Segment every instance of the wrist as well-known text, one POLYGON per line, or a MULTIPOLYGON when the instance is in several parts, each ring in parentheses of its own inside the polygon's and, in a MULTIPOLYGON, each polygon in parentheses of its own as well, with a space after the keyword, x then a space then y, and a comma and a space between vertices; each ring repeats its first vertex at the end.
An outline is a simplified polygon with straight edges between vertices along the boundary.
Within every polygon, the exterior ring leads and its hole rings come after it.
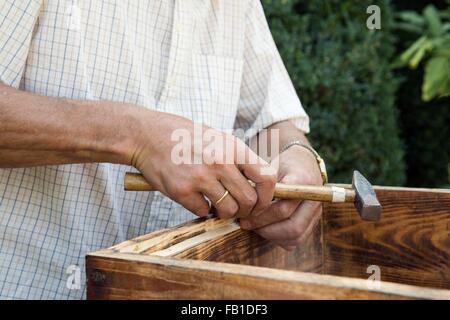
POLYGON ((326 168, 325 162, 321 157, 311 146, 300 141, 295 140, 286 144, 286 145, 282 146, 281 151, 282 153, 294 150, 294 152, 299 152, 303 156, 309 153, 309 158, 316 162, 318 168, 321 176, 323 184, 325 184, 328 182, 328 178, 326 168))
POLYGON ((103 155, 102 158, 107 158, 103 161, 114 163, 128 165, 133 165, 133 157, 138 149, 140 137, 139 137, 143 127, 142 123, 143 113, 146 109, 130 105, 107 102, 100 103, 105 105, 101 105, 103 116, 98 119, 94 136, 97 154, 103 155))
POLYGON ((285 153, 292 153, 309 159, 314 162, 318 161, 317 160, 313 153, 311 152, 307 149, 301 146, 297 145, 294 145, 290 147, 283 151, 285 153))

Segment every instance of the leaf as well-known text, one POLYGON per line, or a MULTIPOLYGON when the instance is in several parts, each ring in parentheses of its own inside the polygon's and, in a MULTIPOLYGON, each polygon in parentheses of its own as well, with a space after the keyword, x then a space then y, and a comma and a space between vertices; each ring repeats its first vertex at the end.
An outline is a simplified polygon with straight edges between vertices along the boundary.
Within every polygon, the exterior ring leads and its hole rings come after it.
POLYGON ((418 39, 406 50, 401 54, 400 58, 402 62, 407 63, 408 63, 415 53, 423 44, 427 39, 425 36, 423 36, 418 39))
POLYGON ((439 56, 444 57, 448 59, 450 59, 450 47, 445 47, 447 48, 440 48, 434 51, 433 55, 435 56, 439 56))
POLYGON ((424 26, 425 22, 425 21, 424 17, 423 17, 414 11, 407 10, 399 13, 398 15, 401 20, 408 22, 413 25, 419 27, 420 27, 424 26))
POLYGON ((434 5, 430 5, 426 6, 423 13, 427 23, 429 32, 432 37, 439 37, 442 33, 442 25, 441 20, 439 16, 439 12, 438 11, 434 5))
POLYGON ((422 99, 425 101, 429 101, 437 96, 446 95, 450 90, 450 60, 443 57, 434 57, 429 60, 426 65, 425 70, 424 80, 422 88, 422 99))
POLYGON ((409 64, 410 68, 415 69, 416 69, 419 64, 424 56, 426 52, 431 50, 433 46, 431 41, 427 39, 427 40, 423 42, 409 62, 409 64))
POLYGON ((445 33, 450 31, 450 23, 444 23, 442 27, 442 32, 445 33))
POLYGON ((401 30, 412 33, 417 34, 422 34, 423 32, 423 27, 420 27, 413 24, 407 23, 400 23, 398 22, 394 24, 395 28, 401 30))

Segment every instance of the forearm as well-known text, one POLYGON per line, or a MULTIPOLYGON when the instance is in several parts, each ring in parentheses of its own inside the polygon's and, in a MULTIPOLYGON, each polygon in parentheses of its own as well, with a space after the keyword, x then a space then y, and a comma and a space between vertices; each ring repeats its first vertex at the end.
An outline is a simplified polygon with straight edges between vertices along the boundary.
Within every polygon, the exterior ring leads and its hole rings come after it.
POLYGON ((0 83, 0 167, 22 167, 59 164, 97 162, 106 162, 128 164, 132 162, 133 142, 133 131, 137 129, 138 123, 135 119, 138 108, 133 106, 106 102, 83 101, 46 97, 14 89, 0 83))

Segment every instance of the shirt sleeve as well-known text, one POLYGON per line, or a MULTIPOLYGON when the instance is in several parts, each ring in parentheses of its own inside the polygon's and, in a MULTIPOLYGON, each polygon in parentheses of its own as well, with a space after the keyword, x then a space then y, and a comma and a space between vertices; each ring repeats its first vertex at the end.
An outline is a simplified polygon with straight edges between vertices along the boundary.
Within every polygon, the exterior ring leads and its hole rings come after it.
POLYGON ((18 88, 23 74, 33 32, 34 27, 38 17, 41 4, 41 0, 23 0, 19 1, 13 0, 0 0, 0 82, 13 87, 18 88))
POLYGON ((272 36, 261 4, 259 0, 250 0, 249 8, 246 15, 246 27, 245 34, 243 75, 242 79, 239 103, 235 125, 235 129, 243 129, 247 140, 263 129, 279 121, 290 120, 294 125, 305 133, 309 133, 309 119, 301 104, 272 36))

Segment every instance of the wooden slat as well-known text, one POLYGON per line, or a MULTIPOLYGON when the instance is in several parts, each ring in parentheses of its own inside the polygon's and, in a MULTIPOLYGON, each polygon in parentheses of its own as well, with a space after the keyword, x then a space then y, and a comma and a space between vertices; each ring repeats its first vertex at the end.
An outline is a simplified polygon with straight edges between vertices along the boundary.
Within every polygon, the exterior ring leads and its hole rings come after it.
POLYGON ((272 269, 266 268, 228 264, 204 261, 186 260, 153 256, 109 252, 88 255, 87 259, 88 299, 403 299, 410 298, 437 299, 450 299, 450 291, 424 288, 420 290, 416 287, 390 283, 383 283, 380 289, 369 290, 365 280, 272 269))
POLYGON ((217 239, 221 239, 228 234, 240 229, 240 226, 236 223, 231 223, 218 228, 207 231, 198 235, 185 240, 169 247, 165 249, 153 252, 152 255, 168 257, 169 256, 173 256, 179 253, 182 253, 190 249, 202 244, 206 242, 213 241, 217 239))
POLYGON ((155 232, 112 246, 109 250, 125 253, 172 255, 177 257, 222 262, 229 262, 239 264, 260 266, 290 270, 295 270, 320 273, 322 269, 322 252, 321 235, 322 229, 319 223, 304 244, 292 252, 288 252, 281 248, 251 232, 230 228, 219 236, 210 237, 209 235, 214 235, 216 230, 234 223, 234 220, 223 220, 216 218, 200 218, 173 228, 155 232))
POLYGON ((216 239, 206 242, 182 252, 176 255, 176 257, 187 259, 205 260, 209 261, 233 263, 243 265, 248 265, 300 271, 322 273, 322 263, 321 224, 319 223, 315 228, 310 236, 303 245, 298 247, 292 252, 287 251, 262 238, 253 232, 239 230, 216 239))
POLYGON ((127 241, 111 248, 123 253, 150 253, 165 249, 178 243, 191 238, 202 233, 220 228, 235 222, 233 219, 227 219, 211 218, 201 218, 178 226, 162 232, 156 232, 151 234, 146 237, 142 237, 135 239, 132 241, 127 241))
POLYGON ((383 207, 382 219, 378 222, 364 221, 358 218, 353 207, 348 204, 338 204, 326 205, 323 221, 324 229, 324 273, 345 276, 364 278, 369 277, 366 272, 369 265, 376 265, 380 267, 382 280, 422 286, 450 289, 450 190, 411 189, 403 188, 377 188, 376 192, 383 207))

